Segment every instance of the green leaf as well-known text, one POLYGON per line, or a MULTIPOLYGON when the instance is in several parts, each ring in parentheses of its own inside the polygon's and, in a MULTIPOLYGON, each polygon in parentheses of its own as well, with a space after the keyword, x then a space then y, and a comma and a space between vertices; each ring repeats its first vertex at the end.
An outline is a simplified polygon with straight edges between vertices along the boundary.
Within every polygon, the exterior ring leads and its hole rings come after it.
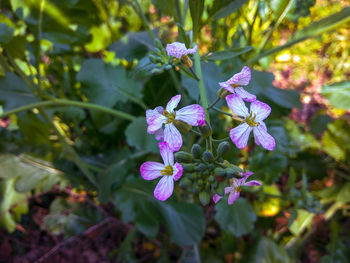
POLYGON ((142 105, 141 97, 142 99, 141 84, 129 78, 125 69, 121 66, 113 66, 109 64, 105 64, 101 59, 87 59, 83 63, 79 72, 77 75, 77 79, 82 85, 82 90, 86 95, 90 102, 109 107, 113 107, 118 102, 125 102, 129 100, 142 105))
POLYGON ((201 20, 204 9, 204 0, 189 0, 190 14, 191 14, 193 29, 193 40, 196 41, 197 41, 197 36, 201 28, 201 20))
POLYGON ((149 150, 156 153, 158 152, 158 147, 157 142, 153 135, 147 133, 147 125, 145 117, 138 117, 129 124, 125 131, 126 138, 129 145, 134 147, 139 150, 149 150))
POLYGON ((17 107, 36 102, 37 100, 32 94, 27 86, 23 80, 11 72, 6 72, 6 76, 0 78, 0 101, 3 105, 5 111, 16 108, 17 107))
POLYGON ((330 85, 323 86, 321 94, 329 100, 329 101, 332 105, 333 106, 338 109, 342 109, 349 110, 350 108, 350 81, 343 81, 345 82, 341 82, 330 85))
POLYGON ((162 202, 154 198, 153 193, 154 183, 141 180, 133 180, 125 183, 115 192, 114 201, 117 206, 122 212, 122 220, 125 222, 134 222, 137 228, 148 237, 152 237, 158 232, 159 224, 163 224, 169 233, 171 241, 181 246, 186 246, 198 243, 203 237, 205 229, 205 218, 202 208, 194 204, 180 203, 173 201, 162 202))
POLYGON ((247 0, 215 0, 212 6, 212 7, 209 11, 209 16, 213 18, 214 19, 218 19, 223 18, 238 10, 246 1, 247 0))
POLYGON ((185 43, 186 47, 190 47, 190 41, 183 27, 180 23, 177 23, 178 30, 179 34, 179 38, 180 42, 185 43))
POLYGON ((204 57, 204 58, 208 60, 213 61, 224 60, 231 59, 247 52, 248 52, 254 48, 250 46, 245 46, 247 47, 237 48, 233 48, 215 52, 213 53, 209 53, 211 54, 204 57))
POLYGON ((0 43, 5 43, 5 44, 9 42, 13 38, 14 32, 14 28, 9 26, 8 24, 4 23, 0 23, 0 43))
POLYGON ((174 17, 176 14, 175 4, 175 0, 170 0, 166 1, 160 0, 152 0, 152 2, 155 6, 156 8, 160 9, 164 16, 164 14, 174 17))
POLYGON ((315 214, 309 212, 305 210, 299 209, 297 211, 297 218, 293 222, 289 228, 289 229, 293 235, 298 236, 308 227, 311 226, 312 220, 315 215, 315 214))
POLYGON ((215 207, 216 212, 215 219, 219 224, 222 230, 228 231, 238 237, 248 233, 253 229, 256 218, 253 208, 244 198, 240 198, 235 201, 233 205, 227 205, 227 198, 223 198, 215 207))

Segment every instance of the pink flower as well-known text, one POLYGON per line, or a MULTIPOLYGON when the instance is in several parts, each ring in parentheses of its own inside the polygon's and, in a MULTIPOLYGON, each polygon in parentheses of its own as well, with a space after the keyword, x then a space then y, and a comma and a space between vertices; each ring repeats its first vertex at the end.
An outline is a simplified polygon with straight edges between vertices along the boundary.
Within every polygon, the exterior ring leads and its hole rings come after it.
POLYGON ((197 104, 193 104, 185 107, 176 111, 174 110, 177 106, 181 99, 181 95, 177 95, 173 97, 168 103, 165 110, 161 107, 157 107, 155 110, 151 110, 146 112, 146 118, 148 126, 147 133, 152 134, 159 135, 160 136, 163 124, 164 124, 164 142, 165 140, 173 151, 178 151, 182 145, 182 137, 180 133, 174 124, 174 121, 182 121, 192 126, 198 126, 205 118, 205 114, 204 110, 201 106, 197 104))
MULTIPOLYGON (((247 182, 245 181, 247 180, 249 176, 253 174, 254 173, 249 171, 240 175, 244 176, 240 179, 232 178, 232 183, 230 187, 225 187, 224 191, 224 195, 229 194, 228 200, 228 204, 231 205, 239 198, 241 190, 241 186, 258 186, 262 185, 258 181, 254 180, 247 182)), ((216 203, 223 197, 217 194, 216 193, 213 197, 213 201, 216 203)))
POLYGON ((244 66, 242 70, 238 73, 234 75, 228 80, 224 82, 220 82, 219 85, 226 90, 234 94, 235 94, 239 95, 242 99, 248 101, 248 102, 252 102, 256 100, 256 96, 252 94, 251 94, 245 90, 240 86, 245 86, 249 84, 251 77, 251 72, 249 68, 250 67, 244 66))
POLYGON ((176 181, 181 177, 183 172, 183 168, 181 164, 177 163, 177 161, 174 165, 174 158, 173 151, 171 150, 166 142, 161 142, 157 145, 159 145, 160 153, 162 157, 164 164, 156 162, 149 161, 142 164, 140 168, 140 172, 142 177, 146 180, 153 180, 159 177, 162 177, 158 183, 154 191, 154 196, 159 200, 164 201, 168 199, 172 195, 174 187, 174 181, 176 181))
POLYGON ((173 42, 175 43, 167 44, 166 49, 168 56, 172 56, 177 58, 180 59, 183 55, 194 54, 197 50, 197 46, 191 49, 187 49, 185 45, 185 44, 178 42, 173 42))
POLYGON ((251 103, 250 108, 250 114, 249 112, 240 96, 236 94, 232 94, 225 97, 228 105, 232 112, 242 118, 244 118, 243 123, 233 129, 231 129, 230 134, 231 139, 238 148, 243 149, 247 144, 250 133, 253 130, 256 145, 262 145, 266 149, 272 151, 275 146, 275 140, 267 131, 266 124, 262 121, 270 114, 271 110, 270 106, 264 103, 257 100, 251 103))
MULTIPOLYGON (((149 126, 150 122, 150 121, 153 116, 158 113, 159 114, 163 114, 164 110, 164 108, 160 106, 159 106, 152 110, 150 109, 146 111, 146 121, 149 126)), ((162 128, 161 128, 152 133, 153 134, 154 134, 156 139, 159 140, 164 140, 164 133, 162 128)))

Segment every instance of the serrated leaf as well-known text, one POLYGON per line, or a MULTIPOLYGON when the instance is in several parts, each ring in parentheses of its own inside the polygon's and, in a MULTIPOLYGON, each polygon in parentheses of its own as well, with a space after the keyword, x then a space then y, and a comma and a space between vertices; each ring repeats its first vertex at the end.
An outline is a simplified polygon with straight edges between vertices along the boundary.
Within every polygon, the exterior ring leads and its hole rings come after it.
POLYGON ((215 219, 219 224, 222 230, 231 232, 233 234, 238 237, 248 233, 253 229, 256 218, 253 208, 244 198, 240 198, 235 201, 233 205, 227 205, 227 198, 223 198, 215 207, 216 212, 215 219))
POLYGON ((345 82, 341 82, 330 85, 323 86, 321 94, 328 99, 328 100, 332 105, 333 106, 338 109, 342 109, 349 110, 350 108, 350 81, 343 81, 345 82))

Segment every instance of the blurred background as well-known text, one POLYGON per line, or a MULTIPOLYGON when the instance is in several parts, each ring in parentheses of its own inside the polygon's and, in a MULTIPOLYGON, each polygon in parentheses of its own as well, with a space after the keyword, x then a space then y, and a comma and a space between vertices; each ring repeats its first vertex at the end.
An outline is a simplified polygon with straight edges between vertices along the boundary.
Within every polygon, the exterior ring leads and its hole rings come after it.
MULTIPOLYGON (((302 262, 343 263, 350 261, 350 59, 350 2, 345 0, 118 0, 0 0, 0 262, 283 262, 302 262), (247 64, 252 70, 252 80, 246 89, 271 106, 272 112, 266 123, 277 144, 274 151, 268 152, 251 141, 245 149, 239 151, 231 143, 231 151, 225 155, 225 160, 255 173, 251 178, 263 183, 262 187, 242 191, 240 199, 230 207, 224 200, 216 205, 210 200, 212 193, 203 192, 191 178, 199 174, 184 174, 169 201, 161 202, 152 197, 156 182, 143 181, 138 170, 143 161, 160 161, 156 140, 146 132, 145 111, 167 103, 173 95, 182 94, 181 107, 198 102, 198 82, 175 61, 167 56, 164 47, 175 40, 192 47, 198 44, 205 87, 210 104, 217 98, 218 82, 225 81, 247 64)), ((213 138, 223 139, 234 125, 231 119, 220 113, 211 112, 213 138)), ((190 152, 193 143, 201 142, 197 135, 190 133, 184 135, 183 151, 190 152)), ((221 101, 217 106, 224 111, 230 111, 221 101)))

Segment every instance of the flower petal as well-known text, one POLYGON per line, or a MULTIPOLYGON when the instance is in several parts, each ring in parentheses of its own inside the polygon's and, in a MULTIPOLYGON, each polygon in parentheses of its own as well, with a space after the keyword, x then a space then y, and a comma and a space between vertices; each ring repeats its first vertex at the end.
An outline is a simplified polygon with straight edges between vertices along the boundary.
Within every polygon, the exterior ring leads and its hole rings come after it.
POLYGON ((205 113, 203 107, 197 104, 193 104, 185 107, 177 111, 176 110, 176 115, 175 119, 183 121, 192 126, 198 126, 200 121, 204 121, 205 117, 205 113))
POLYGON ((249 137, 249 135, 250 133, 253 128, 248 125, 249 124, 243 123, 233 129, 231 129, 230 133, 230 137, 232 141, 236 146, 237 148, 242 149, 245 147, 246 147, 249 137))
POLYGON ((155 114, 160 113, 158 114, 163 114, 164 110, 164 108, 160 106, 159 106, 154 109, 153 110, 151 109, 146 110, 146 119, 148 125, 152 116, 153 117, 155 114))
POLYGON ((160 141, 159 140, 161 141, 164 140, 164 132, 162 128, 158 130, 154 133, 156 140, 160 141))
POLYGON ((219 82, 220 87, 225 89, 231 93, 234 93, 235 88, 231 86, 225 82, 219 82))
POLYGON ((181 148, 182 144, 182 137, 180 133, 174 125, 175 124, 171 123, 169 124, 165 124, 164 137, 164 139, 168 144, 171 150, 176 151, 177 151, 181 148))
POLYGON ((164 162, 165 167, 166 166, 170 165, 173 166, 174 162, 174 157, 173 152, 170 148, 167 142, 163 141, 158 143, 160 154, 164 162))
POLYGON ((197 49, 197 45, 195 46, 191 49, 187 49, 186 54, 192 54, 196 53, 197 49))
POLYGON ((157 113, 155 113, 150 119, 148 123, 148 127, 147 131, 149 134, 153 134, 157 132, 158 130, 162 128, 162 124, 166 122, 167 120, 167 119, 164 115, 157 113))
POLYGON ((175 165, 173 167, 174 172, 173 175, 174 177, 172 178, 176 181, 181 178, 181 177, 183 173, 183 168, 181 164, 177 163, 175 163, 175 165))
POLYGON ((276 144, 274 139, 267 131, 262 124, 253 129, 255 141, 258 145, 258 143, 262 145, 265 149, 272 151, 274 149, 275 145, 276 144))
POLYGON ((246 178, 247 178, 253 174, 254 174, 254 172, 248 171, 244 173, 241 173, 242 176, 246 178))
POLYGON ((163 176, 159 182, 158 183, 154 191, 154 195, 157 199, 161 201, 165 201, 167 199, 172 195, 174 187, 174 181, 172 177, 173 176, 163 176))
POLYGON ((140 172, 142 177, 146 180, 152 180, 162 176, 161 172, 159 172, 165 168, 164 164, 160 164, 162 163, 148 161, 148 162, 143 163, 140 168, 140 172))
POLYGON ((263 120, 270 114, 271 110, 270 106, 267 104, 257 100, 256 100, 250 104, 250 111, 256 114, 256 116, 255 121, 258 122, 263 120))
POLYGON ((234 201, 238 199, 240 195, 240 192, 234 191, 232 191, 229 196, 228 199, 228 204, 231 205, 235 202, 234 201))
POLYGON ((178 42, 173 42, 175 43, 167 44, 166 48, 167 54, 168 56, 172 56, 180 59, 182 56, 183 55, 187 54, 187 52, 188 52, 186 47, 185 44, 178 42))
POLYGON ((212 198, 215 204, 223 197, 217 194, 214 194, 214 196, 212 198))
POLYGON ((248 110, 243 101, 241 97, 237 94, 232 94, 225 97, 228 106, 234 114, 244 117, 249 116, 248 110))
POLYGON ((256 100, 256 96, 248 92, 243 88, 242 87, 238 87, 234 89, 234 92, 239 95, 242 99, 248 102, 252 102, 256 100))
POLYGON ((252 181, 247 182, 242 185, 246 186, 259 186, 262 184, 260 182, 256 180, 252 180, 252 181))
POLYGON ((245 66, 244 66, 240 72, 234 75, 230 79, 225 82, 228 84, 244 85, 248 85, 251 79, 251 72, 249 67, 245 66))
POLYGON ((232 189, 232 187, 225 187, 224 190, 224 194, 226 195, 230 193, 232 189))
POLYGON ((172 113, 177 106, 181 99, 181 95, 179 94, 171 98, 166 107, 166 111, 169 111, 167 112, 172 113))

